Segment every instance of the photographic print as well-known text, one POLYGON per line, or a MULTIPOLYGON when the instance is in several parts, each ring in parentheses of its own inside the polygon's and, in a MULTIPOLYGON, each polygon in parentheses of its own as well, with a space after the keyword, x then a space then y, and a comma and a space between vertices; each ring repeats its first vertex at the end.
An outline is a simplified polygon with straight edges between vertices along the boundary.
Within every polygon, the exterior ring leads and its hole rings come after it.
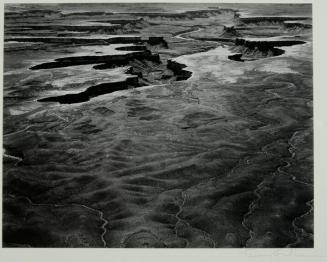
POLYGON ((312 4, 236 3, 91 3, 5 3, 4 8, 3 143, 2 246, 8 248, 210 248, 313 248, 314 229, 313 216, 313 83, 312 50, 312 4))

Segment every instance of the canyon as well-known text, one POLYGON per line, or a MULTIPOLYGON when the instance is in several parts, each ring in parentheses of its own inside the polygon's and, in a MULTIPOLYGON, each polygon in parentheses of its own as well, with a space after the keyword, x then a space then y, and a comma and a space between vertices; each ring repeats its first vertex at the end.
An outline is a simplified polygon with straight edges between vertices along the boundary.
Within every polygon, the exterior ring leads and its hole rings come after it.
POLYGON ((312 64, 312 27, 311 4, 154 4, 91 4, 84 4, 6 4, 4 30, 3 151, 3 247, 30 247, 184 248, 313 248, 313 206, 313 101, 312 64))

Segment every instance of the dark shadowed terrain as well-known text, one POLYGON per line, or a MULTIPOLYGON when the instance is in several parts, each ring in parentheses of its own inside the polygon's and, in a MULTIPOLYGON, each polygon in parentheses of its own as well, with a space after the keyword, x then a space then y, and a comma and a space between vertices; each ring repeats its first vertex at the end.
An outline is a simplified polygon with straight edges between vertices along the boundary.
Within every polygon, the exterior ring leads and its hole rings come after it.
POLYGON ((313 115, 312 92, 312 28, 311 5, 238 4, 6 4, 5 9, 4 48, 3 147, 3 247, 167 247, 172 248, 213 247, 313 247, 313 115))

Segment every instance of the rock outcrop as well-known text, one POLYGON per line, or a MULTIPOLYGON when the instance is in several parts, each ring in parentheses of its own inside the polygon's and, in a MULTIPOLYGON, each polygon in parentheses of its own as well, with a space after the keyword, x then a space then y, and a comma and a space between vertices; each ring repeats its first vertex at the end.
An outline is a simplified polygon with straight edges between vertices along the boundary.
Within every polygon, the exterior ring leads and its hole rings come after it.
POLYGON ((180 81, 185 80, 191 77, 192 76, 192 72, 186 70, 183 68, 186 68, 186 65, 182 64, 172 60, 168 60, 167 63, 167 68, 171 70, 175 74, 176 78, 176 81, 180 81))
POLYGON ((220 37, 225 38, 232 38, 241 36, 241 34, 235 29, 234 25, 224 25, 223 32, 220 36, 220 37))

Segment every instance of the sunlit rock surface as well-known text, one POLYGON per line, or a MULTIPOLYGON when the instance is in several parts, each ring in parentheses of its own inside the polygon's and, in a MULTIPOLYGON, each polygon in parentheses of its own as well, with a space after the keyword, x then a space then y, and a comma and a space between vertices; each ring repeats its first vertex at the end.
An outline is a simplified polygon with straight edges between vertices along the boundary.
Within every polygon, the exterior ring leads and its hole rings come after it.
POLYGON ((3 172, 3 245, 7 247, 209 247, 313 247, 313 138, 311 5, 191 4, 73 4, 47 5, 5 4, 3 172))

